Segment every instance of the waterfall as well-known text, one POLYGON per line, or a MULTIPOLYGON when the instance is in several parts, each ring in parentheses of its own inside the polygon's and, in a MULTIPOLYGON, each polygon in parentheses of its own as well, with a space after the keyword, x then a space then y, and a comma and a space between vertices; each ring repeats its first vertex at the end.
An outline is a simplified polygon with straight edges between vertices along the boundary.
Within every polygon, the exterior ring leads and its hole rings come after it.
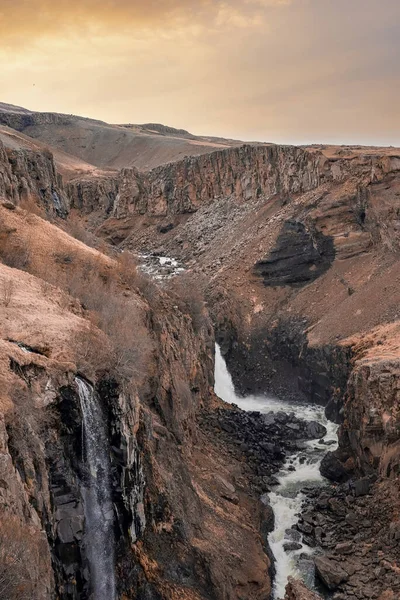
POLYGON ((93 600, 112 600, 116 599, 114 548, 114 518, 111 488, 111 468, 109 450, 109 440, 102 410, 98 402, 92 386, 78 376, 75 381, 78 389, 83 418, 83 444, 85 465, 86 469, 83 485, 83 494, 85 518, 85 548, 89 563, 91 591, 93 600))
POLYGON ((277 477, 279 483, 269 495, 270 504, 274 512, 275 520, 274 530, 269 534, 268 541, 276 562, 276 573, 274 582, 273 599, 283 598, 289 575, 301 578, 312 588, 314 577, 304 557, 312 555, 313 551, 300 536, 301 548, 293 551, 285 551, 284 545, 292 540, 289 529, 297 522, 297 515, 301 512, 304 497, 300 490, 307 486, 319 486, 324 484, 324 479, 318 470, 329 443, 331 451, 337 447, 337 425, 327 420, 323 407, 317 405, 289 402, 264 395, 240 397, 236 395, 232 379, 218 345, 215 346, 215 393, 227 403, 234 403, 244 410, 265 413, 282 411, 287 413, 294 412, 296 417, 311 421, 317 421, 326 427, 327 433, 324 440, 306 442, 303 449, 287 459, 277 477))

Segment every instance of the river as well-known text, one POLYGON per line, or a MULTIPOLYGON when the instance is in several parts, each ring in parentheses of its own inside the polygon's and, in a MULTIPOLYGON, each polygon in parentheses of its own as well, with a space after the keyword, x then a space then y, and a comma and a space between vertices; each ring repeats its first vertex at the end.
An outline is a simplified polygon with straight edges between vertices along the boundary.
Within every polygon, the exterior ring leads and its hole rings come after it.
POLYGON ((314 576, 309 567, 310 561, 304 560, 304 555, 312 555, 313 550, 305 544, 301 536, 300 542, 302 547, 296 550, 285 551, 284 544, 293 541, 287 531, 298 521, 297 516, 301 510, 304 498, 301 490, 306 487, 324 485, 325 481, 319 471, 320 463, 327 449, 332 450, 337 447, 337 426, 326 419, 323 407, 313 404, 305 404, 284 401, 265 395, 243 397, 236 395, 232 380, 220 350, 217 344, 215 360, 215 393, 226 402, 235 404, 244 410, 265 413, 282 411, 287 413, 294 412, 296 417, 311 421, 317 421, 326 427, 327 433, 322 442, 318 441, 306 442, 304 449, 289 457, 277 477, 279 483, 269 495, 269 500, 275 516, 275 526, 268 540, 276 562, 276 572, 273 593, 276 600, 284 597, 288 576, 301 577, 312 588, 314 576))

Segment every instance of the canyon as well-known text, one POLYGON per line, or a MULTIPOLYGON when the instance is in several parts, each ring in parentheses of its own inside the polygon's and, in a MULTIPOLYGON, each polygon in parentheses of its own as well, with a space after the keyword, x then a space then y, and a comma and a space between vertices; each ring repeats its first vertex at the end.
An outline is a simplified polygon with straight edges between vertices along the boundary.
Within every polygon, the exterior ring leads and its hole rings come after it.
POLYGON ((210 599, 225 600, 283 598, 285 585, 275 588, 280 572, 274 541, 274 498, 283 474, 298 471, 305 452, 318 450, 322 476, 300 487, 301 499, 282 560, 299 556, 317 573, 303 582, 295 577, 287 581, 286 600, 395 600, 400 594, 399 518, 400 432, 400 149, 351 146, 285 146, 196 137, 185 131, 158 125, 110 125, 70 115, 38 113, 0 103, 0 455, 0 518, 4 548, 11 530, 16 535, 8 557, 0 553, 0 562, 14 561, 28 547, 30 556, 21 573, 13 570, 4 598, 61 599, 210 599), (315 423, 310 434, 307 406, 322 414, 324 427, 338 426, 338 446, 321 443, 326 433, 315 423), (224 399, 215 367, 222 360, 229 371, 231 395, 224 399), (163 258, 163 269, 148 278, 141 269, 141 257, 163 258), (111 546, 103 561, 95 548, 111 546), (182 267, 177 275, 174 270, 164 256, 182 267), (99 438, 89 436, 93 418, 99 438), (272 398, 280 401, 267 415, 272 398))

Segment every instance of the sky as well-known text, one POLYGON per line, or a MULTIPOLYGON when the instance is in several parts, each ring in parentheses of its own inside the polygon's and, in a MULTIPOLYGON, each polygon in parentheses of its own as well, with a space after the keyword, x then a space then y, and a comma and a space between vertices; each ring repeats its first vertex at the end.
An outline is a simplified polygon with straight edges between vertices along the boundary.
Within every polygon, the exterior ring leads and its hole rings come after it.
POLYGON ((72 113, 116 123, 136 123, 159 122, 203 135, 216 135, 238 139, 293 143, 352 143, 400 146, 400 0, 56 0, 0 0, 0 101, 18 105, 34 110, 72 113))

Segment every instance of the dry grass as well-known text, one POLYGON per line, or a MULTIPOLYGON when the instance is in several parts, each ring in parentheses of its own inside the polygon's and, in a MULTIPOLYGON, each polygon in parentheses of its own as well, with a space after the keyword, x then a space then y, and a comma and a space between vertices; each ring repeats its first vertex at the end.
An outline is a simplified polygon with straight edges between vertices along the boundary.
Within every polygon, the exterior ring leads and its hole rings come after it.
POLYGON ((6 226, 5 224, 2 224, 0 228, 0 259, 5 265, 22 270, 28 270, 31 262, 31 253, 29 244, 29 240, 19 239, 15 234, 15 230, 6 226))
POLYGON ((31 194, 20 201, 19 207, 28 213, 33 214, 44 219, 46 218, 46 212, 42 206, 38 203, 31 194))
POLYGON ((39 555, 39 545, 38 541, 26 525, 22 525, 16 518, 4 513, 0 515, 0 598, 3 600, 34 600, 38 597, 37 593, 38 581, 37 566, 40 562, 39 555))
POLYGON ((69 235, 78 240, 82 242, 86 245, 93 248, 97 248, 99 243, 99 239, 92 233, 85 228, 77 217, 73 215, 69 217, 66 226, 66 230, 69 235))
POLYGON ((1 284, 1 294, 2 302, 5 307, 9 306, 13 297, 15 289, 15 283, 13 279, 4 279, 1 284))
POLYGON ((5 239, 21 242, 29 242, 28 250, 32 249, 32 259, 29 263, 29 272, 43 280, 39 288, 43 296, 54 296, 56 292, 52 286, 68 293, 59 295, 58 304, 63 311, 72 310, 90 321, 80 334, 73 333, 75 354, 79 369, 84 373, 107 371, 124 380, 143 375, 152 350, 152 343, 144 321, 146 317, 145 305, 140 299, 137 292, 147 299, 155 299, 158 294, 156 286, 139 272, 135 260, 131 254, 125 253, 115 260, 77 241, 58 228, 32 214, 26 219, 21 211, 7 211, 3 214, 7 218, 5 239), (108 335, 109 345, 104 353, 107 343, 101 335, 95 333, 96 327, 108 335), (74 304, 71 297, 79 301, 74 304))
POLYGON ((111 275, 94 269, 89 265, 82 271, 75 269, 70 269, 70 275, 66 282, 66 288, 69 294, 79 300, 86 311, 91 322, 91 326, 87 329, 76 334, 75 345, 77 352, 77 362, 80 370, 84 373, 93 370, 97 373, 107 371, 119 378, 125 380, 141 375, 144 371, 152 350, 152 343, 147 329, 144 323, 144 310, 133 294, 123 291, 121 280, 125 287, 128 279, 131 285, 136 281, 135 271, 124 266, 122 273, 117 269, 111 275), (99 340, 98 329, 102 330, 107 336, 110 344, 108 348, 104 347, 104 341, 99 340))
POLYGON ((6 413, 6 425, 9 438, 8 443, 10 451, 14 458, 15 463, 23 466, 26 461, 41 460, 42 453, 40 440, 43 434, 53 422, 53 414, 51 409, 37 406, 32 391, 21 383, 20 385, 14 385, 8 392, 13 404, 13 408, 6 413))
POLYGON ((185 273, 169 281, 168 290, 177 295, 178 306, 182 313, 187 314, 191 317, 193 329, 197 334, 207 323, 207 319, 205 307, 204 292, 205 283, 200 276, 195 276, 189 273, 185 273))

